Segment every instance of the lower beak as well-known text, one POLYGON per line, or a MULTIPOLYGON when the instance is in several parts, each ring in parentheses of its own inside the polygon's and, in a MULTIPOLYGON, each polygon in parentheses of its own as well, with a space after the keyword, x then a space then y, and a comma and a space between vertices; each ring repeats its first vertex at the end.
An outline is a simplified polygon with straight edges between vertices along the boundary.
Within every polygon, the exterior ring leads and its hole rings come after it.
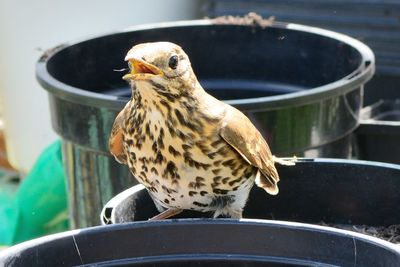
POLYGON ((130 68, 130 72, 122 77, 122 79, 127 80, 146 80, 151 78, 157 75, 162 76, 164 73, 157 67, 142 60, 134 59, 129 59, 130 68))

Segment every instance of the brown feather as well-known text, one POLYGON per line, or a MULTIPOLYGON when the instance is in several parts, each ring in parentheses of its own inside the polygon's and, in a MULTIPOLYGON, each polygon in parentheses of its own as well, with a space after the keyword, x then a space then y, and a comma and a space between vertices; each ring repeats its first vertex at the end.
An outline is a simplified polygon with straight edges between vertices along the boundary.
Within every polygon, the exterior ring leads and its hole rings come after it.
POLYGON ((266 190, 270 194, 275 195, 279 192, 277 184, 279 180, 279 176, 275 167, 271 152, 267 143, 260 133, 246 116, 238 110, 229 106, 226 113, 220 132, 221 137, 229 144, 249 163, 258 168, 260 173, 257 177, 255 183, 260 187, 266 190))
POLYGON ((123 109, 117 116, 114 122, 110 136, 109 141, 109 149, 111 153, 119 163, 127 164, 127 159, 123 146, 123 125, 125 118, 124 113, 125 115, 125 109, 123 109))

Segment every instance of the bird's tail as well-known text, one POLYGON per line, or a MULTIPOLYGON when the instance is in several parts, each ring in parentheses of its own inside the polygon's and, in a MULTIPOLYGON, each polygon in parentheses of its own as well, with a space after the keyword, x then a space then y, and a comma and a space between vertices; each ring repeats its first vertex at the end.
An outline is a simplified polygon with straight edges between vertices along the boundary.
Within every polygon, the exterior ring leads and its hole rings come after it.
POLYGON ((273 169, 270 166, 268 174, 259 169, 256 175, 256 177, 255 182, 258 187, 262 188, 268 193, 272 195, 276 195, 279 193, 279 189, 277 184, 279 181, 279 176, 277 171, 273 165, 273 169))
MULTIPOLYGON (((268 168, 259 169, 256 176, 255 182, 258 187, 262 188, 268 193, 272 195, 276 195, 279 193, 279 189, 277 184, 279 181, 279 175, 274 165, 275 164, 271 164, 268 168)), ((297 160, 297 158, 296 157, 290 158, 278 158, 274 156, 272 157, 273 163, 275 163, 277 163, 281 165, 290 166, 294 166, 297 160)))

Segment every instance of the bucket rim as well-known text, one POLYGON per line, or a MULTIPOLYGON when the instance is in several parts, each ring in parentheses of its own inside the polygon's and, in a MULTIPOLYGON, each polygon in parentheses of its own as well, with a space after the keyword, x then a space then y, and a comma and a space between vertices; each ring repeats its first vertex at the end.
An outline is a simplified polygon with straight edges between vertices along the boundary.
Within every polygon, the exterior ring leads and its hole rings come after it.
POLYGON ((0 251, 0 263, 13 255, 20 255, 25 251, 35 246, 58 241, 67 238, 71 238, 76 241, 76 237, 80 235, 85 235, 102 234, 119 231, 141 229, 149 228, 160 229, 160 227, 179 227, 183 226, 204 227, 216 225, 234 226, 238 227, 242 226, 261 227, 265 227, 278 230, 284 228, 290 230, 295 230, 321 233, 325 235, 333 235, 344 238, 351 238, 354 242, 359 241, 379 247, 384 248, 397 255, 400 256, 400 246, 389 242, 379 238, 359 233, 327 226, 315 225, 314 224, 277 220, 253 219, 242 219, 238 220, 226 219, 196 219, 180 219, 153 221, 146 221, 130 222, 104 226, 96 226, 85 228, 72 230, 45 236, 23 242, 0 251))
MULTIPOLYGON (((337 95, 341 95, 351 91, 359 87, 368 81, 372 77, 375 72, 375 56, 371 49, 363 43, 347 35, 320 28, 298 24, 273 21, 270 27, 310 33, 333 39, 346 44, 356 49, 361 56, 361 61, 358 67, 351 73, 344 77, 333 82, 316 87, 307 90, 275 96, 229 100, 224 102, 246 110, 252 111, 261 109, 266 110, 266 102, 268 105, 268 109, 275 109, 280 108, 285 105, 302 105, 322 99, 337 95)), ((36 64, 36 78, 43 88, 53 95, 72 102, 79 103, 91 106, 107 107, 112 109, 119 110, 127 103, 126 98, 87 91, 67 84, 56 79, 47 71, 47 62, 59 52, 73 45, 89 41, 93 39, 109 37, 130 32, 141 31, 157 28, 190 27, 199 27, 216 25, 221 26, 235 26, 252 27, 247 25, 227 24, 218 24, 212 19, 202 19, 200 20, 188 20, 146 24, 129 27, 123 30, 91 37, 65 43, 45 52, 36 64)))

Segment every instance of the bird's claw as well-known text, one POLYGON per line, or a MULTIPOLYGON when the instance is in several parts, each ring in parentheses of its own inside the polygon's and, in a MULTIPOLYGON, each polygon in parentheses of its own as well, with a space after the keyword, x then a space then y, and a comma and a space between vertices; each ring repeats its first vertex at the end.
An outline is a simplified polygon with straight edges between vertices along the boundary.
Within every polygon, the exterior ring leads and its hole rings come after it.
POLYGON ((155 220, 162 220, 170 218, 182 212, 184 210, 180 209, 168 209, 164 211, 153 217, 148 220, 150 220, 154 221, 155 220))
POLYGON ((291 158, 280 158, 273 156, 273 159, 274 163, 277 163, 284 166, 293 166, 295 165, 297 161, 297 157, 295 156, 294 156, 291 158))

